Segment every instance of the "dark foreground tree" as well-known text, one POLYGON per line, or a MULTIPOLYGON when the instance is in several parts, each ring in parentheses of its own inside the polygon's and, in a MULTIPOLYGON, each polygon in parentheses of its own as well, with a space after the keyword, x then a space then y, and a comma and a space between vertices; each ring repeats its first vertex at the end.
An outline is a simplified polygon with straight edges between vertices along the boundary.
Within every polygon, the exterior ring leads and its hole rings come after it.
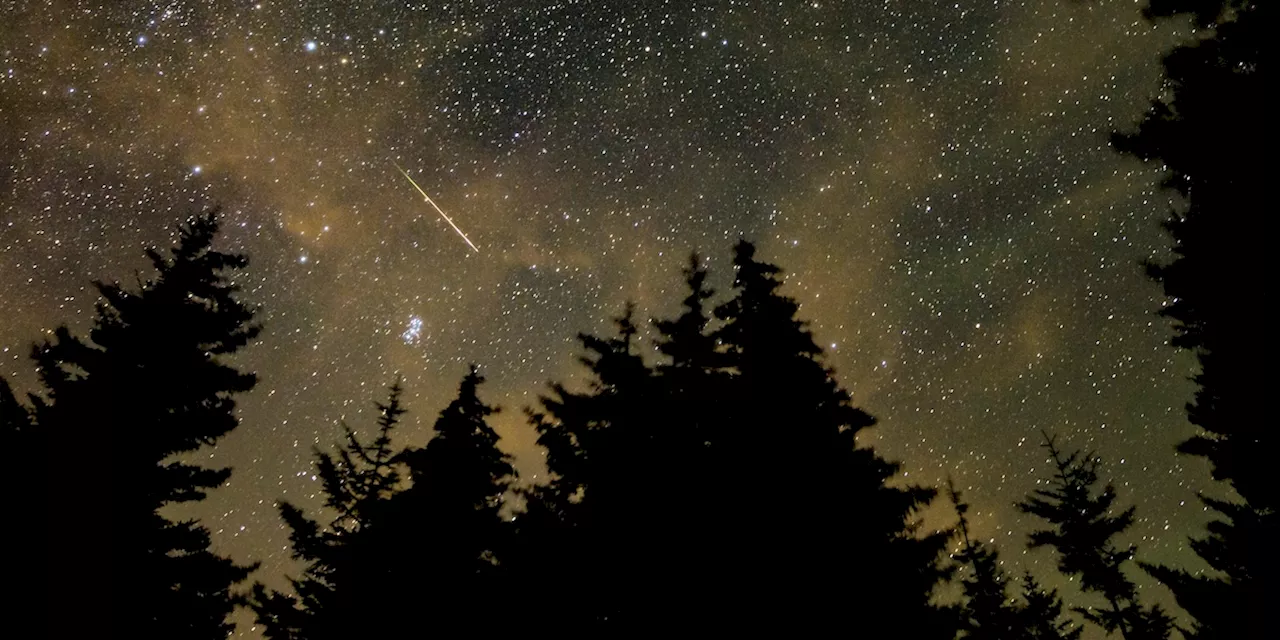
POLYGON ((1084 630, 1063 617, 1063 604, 1055 591, 1044 591, 1028 571, 1023 577, 1022 601, 1011 598, 1008 591, 1009 580, 1001 565, 997 549, 971 537, 967 514, 970 506, 961 499, 958 491, 949 483, 948 494, 960 520, 956 528, 962 547, 953 557, 960 566, 961 600, 959 606, 958 637, 967 640, 1077 640, 1084 630))
POLYGON ((378 403, 377 435, 367 444, 344 422, 344 442, 332 453, 316 450, 317 474, 322 484, 327 511, 333 516, 328 525, 306 515, 296 506, 286 501, 279 503, 280 514, 289 528, 293 558, 303 564, 302 576, 290 579, 293 594, 270 591, 261 583, 255 584, 250 604, 264 630, 264 635, 271 640, 300 640, 323 637, 335 618, 350 615, 339 610, 341 606, 336 592, 342 578, 351 571, 350 564, 363 560, 353 555, 351 541, 369 526, 378 526, 384 518, 389 499, 402 489, 400 466, 395 462, 398 451, 392 447, 392 435, 406 411, 401 402, 402 388, 398 379, 390 388, 387 403, 378 403))
POLYGON ((1079 640, 1084 630, 1063 616, 1063 603, 1056 590, 1045 590, 1028 570, 1023 577, 1022 597, 1025 604, 1020 611, 1018 627, 1024 640, 1079 640))
POLYGON ((29 409, 16 398, 7 380, 0 375, 0 455, 5 459, 0 468, 0 484, 10 488, 8 503, 10 521, 16 523, 33 523, 26 526, 4 526, 0 541, 9 552, 8 570, 10 591, 1 610, 11 626, 8 631, 19 636, 39 636, 46 631, 31 613, 41 610, 40 590, 35 588, 38 578, 46 569, 43 555, 35 552, 45 544, 43 529, 33 524, 40 522, 47 506, 44 502, 46 495, 38 488, 45 472, 38 457, 32 454, 40 448, 29 409))
POLYGON ((194 521, 173 521, 160 513, 165 506, 204 499, 206 492, 225 483, 232 471, 202 466, 184 455, 213 444, 237 426, 234 396, 252 389, 256 377, 228 365, 223 359, 241 349, 259 333, 252 310, 240 301, 228 274, 247 266, 245 257, 212 248, 218 225, 216 212, 209 212, 180 227, 177 245, 166 253, 146 251, 157 273, 133 291, 116 284, 95 283, 101 298, 87 339, 77 338, 65 326, 56 329, 53 340, 34 347, 33 353, 44 387, 32 411, 42 449, 33 453, 49 466, 48 523, 50 622, 55 637, 101 637, 120 633, 149 638, 225 639, 233 626, 225 620, 235 603, 231 588, 253 570, 212 553, 208 529, 194 521))
MULTIPOLYGON (((628 304, 623 314, 614 320, 618 334, 610 339, 583 334, 578 337, 586 352, 579 360, 590 372, 585 391, 573 391, 557 383, 540 400, 540 407, 529 411, 554 478, 545 486, 535 487, 528 493, 528 506, 521 525, 520 573, 532 571, 553 581, 554 589, 531 597, 532 615, 573 633, 607 633, 621 629, 657 629, 669 622, 679 601, 671 596, 680 586, 669 577, 677 560, 673 554, 680 543, 686 543, 684 528, 658 510, 672 496, 664 488, 672 473, 683 478, 679 470, 659 470, 653 466, 663 464, 663 445, 670 445, 655 422, 659 405, 653 374, 637 352, 633 305, 628 304)), ((680 454, 669 447, 666 452, 679 459, 680 454)))
POLYGON ((953 558, 960 566, 960 579, 962 598, 958 611, 960 615, 960 632, 958 637, 973 640, 1013 639, 1020 622, 1018 608, 1008 595, 1008 579, 999 562, 998 552, 992 547, 983 544, 970 536, 968 517, 969 505, 963 501, 950 480, 948 486, 948 495, 959 519, 956 529, 962 546, 953 558))
POLYGON ((1045 446, 1056 469, 1046 488, 1036 490, 1018 505, 1022 511, 1045 520, 1049 526, 1030 534, 1029 543, 1030 548, 1051 547, 1057 552, 1059 571, 1079 580, 1084 593, 1099 595, 1106 605, 1099 607, 1078 607, 1074 610, 1109 633, 1119 632, 1125 640, 1166 640, 1173 629, 1173 621, 1159 606, 1145 607, 1140 603, 1136 587, 1124 572, 1136 551, 1135 546, 1119 547, 1114 539, 1128 529, 1134 521, 1134 506, 1114 514, 1115 490, 1109 483, 1099 491, 1098 457, 1077 453, 1065 454, 1056 447, 1055 440, 1046 434, 1045 446))
POLYGON ((551 522, 577 543, 556 548, 561 566, 572 568, 563 591, 543 597, 536 615, 622 631, 704 628, 727 634, 786 628, 801 633, 854 626, 869 637, 896 634, 909 625, 915 637, 951 637, 950 621, 929 603, 934 588, 947 573, 939 560, 947 535, 919 533, 914 514, 934 496, 930 489, 886 487, 898 468, 856 443, 855 435, 875 421, 855 406, 821 361, 821 350, 797 315, 797 303, 779 293, 780 270, 754 259, 754 247, 745 241, 735 248, 735 297, 715 311, 722 327, 712 332, 704 305, 709 296, 701 263, 694 259, 685 273, 689 291, 678 319, 657 322, 659 351, 670 359, 654 367, 644 362, 630 312, 618 320, 615 338, 582 337, 589 374, 586 391, 571 391, 557 384, 533 414, 554 480, 534 496, 526 532, 551 522))
POLYGON ((1148 268, 1151 276, 1162 284, 1170 302, 1161 312, 1174 322, 1174 346, 1191 351, 1199 362, 1196 397, 1187 407, 1190 421, 1202 431, 1179 446, 1180 452, 1205 458, 1211 465, 1214 478, 1229 483, 1243 502, 1203 498, 1206 505, 1222 518, 1210 524, 1208 536, 1192 539, 1192 548, 1216 571, 1206 574, 1153 566, 1146 569, 1170 587, 1180 603, 1196 620, 1186 634, 1194 638, 1243 638, 1270 629, 1263 612, 1270 595, 1280 591, 1280 568, 1270 542, 1280 538, 1280 484, 1274 480, 1269 459, 1278 446, 1277 430, 1269 418, 1266 370, 1272 360, 1264 317, 1256 307, 1256 294, 1270 287, 1269 176, 1272 167, 1269 130, 1270 79, 1262 51, 1272 35, 1274 5, 1250 0, 1151 0, 1147 15, 1153 18, 1191 13, 1200 29, 1192 41, 1173 50, 1164 60, 1166 85, 1135 133, 1114 136, 1117 148, 1142 159, 1160 162, 1168 172, 1165 185, 1180 195, 1184 204, 1165 225, 1174 240, 1175 260, 1148 268))
POLYGON ((251 602, 269 638, 323 640, 471 629, 495 614, 496 602, 504 596, 496 553, 509 542, 510 527, 499 514, 508 485, 515 475, 509 460, 496 446, 498 437, 485 420, 496 410, 479 400, 476 389, 484 381, 474 366, 462 381, 459 393, 436 421, 435 435, 425 447, 395 451, 390 438, 403 413, 398 383, 386 404, 380 404, 379 433, 368 445, 347 429, 347 442, 335 455, 319 454, 317 463, 332 521, 326 526, 285 502, 281 513, 290 527, 295 557, 305 562, 303 576, 292 581, 294 594, 273 593, 258 584, 251 602), (401 469, 407 471, 407 482, 402 482, 401 469))
POLYGON ((502 514, 506 493, 517 477, 509 456, 497 448, 499 437, 487 421, 498 409, 484 403, 476 393, 485 380, 474 365, 461 382, 456 398, 442 411, 434 426, 435 435, 423 448, 409 448, 398 457, 407 467, 412 486, 392 499, 388 524, 363 537, 372 551, 394 550, 370 577, 374 585, 385 581, 389 592, 385 601, 391 608, 379 635, 421 624, 426 620, 439 629, 474 628, 493 615, 511 586, 500 563, 500 552, 510 544, 511 527, 502 514))
POLYGON ((914 515, 936 496, 932 488, 887 486, 900 467, 878 456, 872 449, 857 446, 857 435, 876 421, 856 406, 822 361, 822 351, 798 314, 798 303, 779 291, 783 281, 779 267, 755 259, 755 246, 742 240, 734 247, 734 297, 714 311, 722 324, 713 334, 724 350, 729 376, 724 417, 713 426, 711 464, 718 482, 708 497, 717 496, 722 515, 711 528, 720 543, 716 554, 723 581, 719 605, 734 610, 773 610, 814 629, 831 628, 850 616, 867 635, 894 635, 908 619, 916 638, 950 635, 942 616, 929 603, 933 588, 947 575, 939 560, 949 535, 944 532, 926 535, 920 532, 914 515))

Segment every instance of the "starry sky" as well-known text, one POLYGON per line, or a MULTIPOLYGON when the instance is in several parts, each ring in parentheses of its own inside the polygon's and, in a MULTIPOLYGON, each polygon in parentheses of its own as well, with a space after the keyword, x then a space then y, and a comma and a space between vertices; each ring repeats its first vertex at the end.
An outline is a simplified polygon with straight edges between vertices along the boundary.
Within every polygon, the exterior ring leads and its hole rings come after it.
POLYGON ((236 360, 262 377, 258 389, 240 399, 242 425, 204 457, 236 469, 230 483, 194 509, 226 554, 264 562, 258 578, 276 585, 290 568, 286 533, 272 505, 279 498, 317 505, 311 448, 337 440, 339 419, 365 430, 395 373, 404 375, 410 414, 401 441, 420 445, 472 360, 489 378, 483 395, 506 409, 494 422, 527 479, 543 471, 522 412, 550 379, 577 381, 575 333, 604 330, 629 298, 645 317, 674 315, 681 295, 680 269, 693 249, 707 256, 717 288, 727 289, 730 245, 745 236, 788 272, 788 286, 843 383, 881 424, 862 440, 903 463, 907 481, 939 484, 950 474, 973 504, 977 531, 1001 546, 1010 569, 1052 567, 1050 555, 1021 551, 1030 523, 1011 506, 1047 473, 1039 430, 1103 454, 1125 502, 1139 505, 1132 537, 1147 559, 1198 566, 1183 540, 1206 520, 1193 494, 1209 487, 1203 463, 1175 456, 1171 446, 1191 433, 1181 408, 1191 395, 1192 360, 1167 348, 1168 324, 1155 315, 1164 298, 1139 265, 1170 256, 1160 224, 1172 204, 1157 170, 1111 152, 1106 136, 1135 122, 1160 88, 1160 54, 1189 33, 1183 24, 1150 25, 1134 1, 831 2, 490 0, 470 2, 153 1, 110 3, 8 0, 0 29, 0 371, 20 389, 34 388, 28 346, 59 323, 86 330, 96 296, 90 279, 131 279, 147 267, 142 248, 171 241, 175 222, 207 205, 225 208, 223 246, 249 253, 244 297, 262 305, 263 337, 236 360), (469 248, 395 167, 401 166, 476 244, 469 248))

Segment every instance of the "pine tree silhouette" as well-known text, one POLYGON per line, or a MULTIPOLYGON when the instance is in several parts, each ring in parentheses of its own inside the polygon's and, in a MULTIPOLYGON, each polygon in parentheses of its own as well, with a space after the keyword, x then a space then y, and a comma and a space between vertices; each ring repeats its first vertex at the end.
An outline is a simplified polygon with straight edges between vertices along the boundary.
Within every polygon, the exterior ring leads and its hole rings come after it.
POLYGON ((1083 632, 1083 628, 1075 625, 1068 619, 1063 619, 1063 603, 1055 590, 1045 591, 1028 570, 1023 577, 1022 597, 1025 603, 1020 610, 1018 627, 1024 640, 1078 640, 1083 632))
POLYGON ((401 403, 403 389, 398 378, 389 388, 387 403, 378 403, 377 435, 366 445, 348 425, 343 422, 344 442, 334 453, 316 450, 317 475, 321 481, 325 497, 325 507, 335 516, 327 526, 305 515, 301 509, 286 501, 279 503, 280 514, 291 532, 292 556, 304 564, 302 577, 290 579, 294 594, 270 591, 261 583, 255 584, 250 604, 264 630, 264 636, 272 640, 298 640, 324 637, 335 629, 334 620, 351 616, 350 612, 344 612, 336 591, 343 578, 352 571, 351 563, 362 561, 351 552, 350 541, 366 527, 384 520, 388 502, 402 487, 400 467, 395 461, 399 451, 392 448, 392 435, 406 410, 401 403))
POLYGON ((1238 503, 1201 497, 1206 506, 1224 518, 1211 524, 1208 536, 1192 540, 1192 548, 1217 571, 1206 575, 1169 567, 1143 566, 1168 586, 1197 623, 1185 633, 1191 638, 1239 638, 1268 629, 1263 612, 1270 595, 1280 591, 1280 565, 1268 542, 1280 538, 1280 500, 1267 458, 1277 446, 1276 429, 1269 425, 1265 376, 1257 375, 1269 365, 1266 349, 1259 349, 1268 328, 1253 304, 1257 292, 1267 290, 1268 259, 1267 180, 1271 164, 1267 129, 1270 85, 1264 74, 1263 47, 1269 40, 1273 6, 1250 0, 1152 0, 1146 12, 1151 19, 1191 13, 1200 28, 1196 38, 1165 56, 1166 91, 1153 104, 1135 133, 1113 135, 1113 144, 1122 152, 1162 164, 1168 173, 1164 184, 1182 197, 1186 205, 1165 224, 1173 239, 1176 258, 1172 263, 1149 265, 1149 274, 1162 285, 1171 302, 1160 312, 1172 320, 1176 334, 1172 345, 1195 353, 1200 366, 1194 402, 1187 404, 1188 417, 1202 431, 1179 446, 1179 451, 1209 460, 1214 478, 1228 482, 1245 502, 1238 503))
POLYGON ((1045 446, 1056 470, 1047 488, 1036 490, 1017 506, 1021 511, 1044 519, 1050 527, 1030 533, 1029 548, 1051 547, 1057 552, 1059 570, 1065 575, 1079 578, 1083 592, 1100 595, 1107 606, 1097 610, 1081 607, 1074 610, 1109 633, 1119 632, 1127 640, 1166 640, 1173 628, 1173 620, 1157 605, 1146 609, 1139 601, 1136 587, 1124 572, 1125 563, 1133 558, 1137 547, 1117 547, 1114 538, 1129 528, 1134 520, 1134 506, 1112 515, 1116 494, 1114 487, 1109 484, 1097 491, 1099 458, 1077 452, 1065 454, 1056 447, 1055 439, 1045 434, 1045 446))
POLYGON ((1017 632, 1022 622, 1019 609, 1008 595, 1008 578, 1000 567, 998 554, 996 550, 971 538, 967 514, 970 506, 962 500, 953 483, 948 480, 948 495, 959 519, 956 529, 963 547, 953 558, 963 569, 961 583, 963 602, 960 611, 960 638, 976 640, 1011 640, 1018 637, 1017 632))
POLYGON ((670 376, 680 372, 690 372, 700 374, 717 368, 722 360, 718 353, 716 341, 709 331, 709 326, 712 319, 707 310, 707 303, 715 294, 706 284, 708 272, 698 254, 690 255, 689 262, 683 272, 689 292, 682 302, 682 312, 675 320, 654 320, 653 325, 661 335, 657 343, 658 350, 669 359, 669 363, 659 368, 670 376))
MULTIPOLYGON (((586 633, 604 628, 636 630, 660 626, 676 605, 653 584, 653 577, 663 574, 663 566, 673 570, 671 519, 660 510, 669 494, 652 465, 664 463, 664 453, 665 433, 654 421, 659 403, 652 372, 637 352, 633 305, 628 303, 622 315, 614 320, 618 335, 608 339, 582 333, 578 338, 587 353, 579 359, 591 374, 586 392, 574 392, 556 383, 529 413, 548 456, 547 462, 554 478, 547 487, 534 489, 522 533, 543 543, 560 566, 561 580, 555 601, 538 604, 539 614, 557 620, 557 626, 586 633)), ((542 570, 556 572, 554 567, 543 565, 542 570)))
POLYGON ((687 290, 679 315, 673 319, 653 319, 657 350, 664 356, 653 369, 663 412, 649 427, 660 437, 660 474, 649 474, 655 493, 661 496, 660 514, 676 528, 660 554, 668 561, 669 573, 688 577, 659 587, 667 596, 663 606, 674 620, 702 617, 710 619, 708 612, 725 606, 717 597, 725 566, 733 561, 712 549, 724 540, 726 511, 708 505, 724 504, 725 470, 720 450, 725 444, 726 405, 736 400, 731 394, 725 356, 712 333, 712 313, 708 304, 715 294, 707 284, 708 272, 697 253, 691 255, 682 273, 687 290))
POLYGON ((755 246, 742 240, 734 247, 734 297, 714 311, 723 324, 713 334, 724 352, 726 370, 730 372, 724 418, 713 429, 713 466, 721 484, 716 489, 723 526, 717 533, 716 555, 724 584, 721 604, 732 610, 758 612, 755 619, 815 630, 833 628, 851 618, 869 635, 897 634, 904 620, 911 620, 913 635, 921 638, 950 636, 948 617, 928 603, 934 588, 948 573, 939 560, 949 534, 919 532, 913 516, 936 495, 931 488, 886 486, 900 467, 857 445, 855 436, 876 421, 856 406, 821 361, 821 351, 803 322, 797 319, 798 303, 778 291, 782 284, 780 268, 755 259, 755 246))
POLYGON ((360 629, 378 629, 385 633, 427 624, 442 630, 476 628, 480 621, 492 617, 509 584, 499 556, 510 543, 511 527, 501 516, 505 495, 517 476, 509 456, 496 447, 499 437, 486 420, 499 410, 484 403, 476 394, 484 379, 473 364, 461 383, 456 398, 444 409, 435 423, 435 435, 423 448, 409 448, 395 458, 407 466, 412 485, 389 500, 389 520, 361 536, 367 554, 383 554, 371 583, 355 592, 363 597, 377 596, 371 606, 353 609, 368 611, 381 604, 386 612, 379 624, 365 619, 360 629))
POLYGON ((237 426, 234 395, 249 391, 257 379, 226 364, 222 358, 238 351, 259 334, 252 309, 241 303, 227 275, 246 266, 245 257, 211 248, 219 225, 213 210, 180 227, 177 245, 166 253, 146 251, 158 275, 130 291, 117 284, 94 283, 101 297, 87 341, 76 337, 64 326, 57 329, 52 340, 32 349, 44 387, 32 411, 49 477, 49 574, 59 580, 76 575, 75 601, 65 584, 50 585, 51 622, 58 637, 96 637, 121 631, 143 637, 224 639, 233 627, 225 619, 236 601, 230 589, 253 570, 212 553, 208 530, 196 521, 171 521, 159 512, 166 505, 200 500, 227 480, 232 471, 201 466, 182 456, 214 443, 237 426))
POLYGON ((516 475, 508 457, 497 448, 498 436, 485 420, 497 410, 480 401, 476 391, 484 379, 473 365, 461 382, 458 395, 442 412, 435 424, 435 436, 422 448, 393 449, 391 438, 404 413, 399 382, 391 387, 388 402, 379 405, 378 435, 367 445, 346 428, 346 443, 333 455, 317 453, 328 509, 335 517, 326 526, 284 502, 280 510, 291 530, 295 556, 306 564, 303 577, 292 580, 295 594, 272 593, 257 584, 251 603, 270 638, 319 640, 461 631, 499 614, 495 603, 509 585, 497 554, 510 543, 511 528, 500 516, 505 491, 516 475))
POLYGON ((738 246, 736 296, 716 310, 723 326, 713 331, 706 304, 712 297, 700 259, 693 257, 684 273, 688 292, 678 318, 655 321, 657 350, 667 358, 651 367, 640 354, 631 305, 618 320, 615 337, 579 336, 587 353, 581 360, 589 372, 587 390, 576 393, 556 384, 530 414, 545 448, 553 482, 532 492, 522 531, 526 544, 535 539, 562 570, 559 586, 532 606, 537 618, 564 621, 577 631, 644 633, 676 628, 738 634, 768 628, 825 629, 855 621, 868 634, 897 632, 907 618, 923 637, 950 637, 947 617, 928 603, 932 590, 947 573, 939 561, 946 534, 919 535, 912 515, 932 497, 932 490, 886 488, 898 467, 855 445, 854 434, 874 421, 855 407, 818 359, 821 351, 796 315, 795 302, 777 293, 779 269, 753 260, 751 244, 738 246))
MULTIPOLYGON (((667 358, 655 366, 654 373, 665 408, 660 424, 653 427, 659 429, 667 464, 678 484, 709 488, 714 480, 707 476, 709 449, 717 438, 713 425, 725 415, 720 403, 728 398, 726 359, 711 331, 712 318, 706 304, 715 294, 706 284, 708 272, 695 252, 682 272, 689 292, 683 300, 681 314, 672 320, 655 319, 651 321, 657 333, 656 347, 667 358)), ((685 510, 679 517, 691 523, 706 512, 700 500, 685 500, 680 507, 685 510)), ((672 486, 670 492, 690 495, 672 486)))
POLYGON ((0 437, 5 438, 5 451, 18 451, 17 443, 19 435, 32 428, 31 417, 28 410, 15 396, 10 385, 4 377, 0 375, 0 437))
POLYGON ((953 556, 962 569, 962 602, 959 608, 958 638, 969 640, 1077 640, 1084 630, 1063 617, 1063 604, 1055 591, 1043 591, 1029 571, 1024 574, 1021 602, 1015 601, 1008 593, 1008 578, 1001 567, 998 550, 971 538, 967 515, 969 508, 949 479, 947 492, 959 519, 956 529, 962 544, 960 551, 953 556))
POLYGON ((38 483, 44 482, 43 461, 34 455, 42 449, 28 408, 16 398, 7 380, 0 375, 0 453, 5 456, 4 464, 0 465, 0 484, 11 489, 8 504, 11 523, 32 523, 5 527, 0 542, 9 552, 7 569, 12 587, 0 608, 6 615, 6 631, 16 637, 42 637, 48 630, 38 626, 45 622, 33 613, 40 611, 43 604, 40 599, 41 590, 36 588, 39 578, 48 568, 42 564, 43 556, 38 551, 45 543, 40 527, 35 524, 43 521, 44 513, 50 506, 43 500, 45 496, 38 483))

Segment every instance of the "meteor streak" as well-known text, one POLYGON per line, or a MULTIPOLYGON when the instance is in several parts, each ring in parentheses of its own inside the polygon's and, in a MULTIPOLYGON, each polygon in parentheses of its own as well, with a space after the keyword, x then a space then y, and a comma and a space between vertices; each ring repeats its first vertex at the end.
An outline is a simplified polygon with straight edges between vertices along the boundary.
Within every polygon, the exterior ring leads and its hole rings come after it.
POLYGON ((396 163, 392 163, 400 172, 436 211, 468 245, 473 250, 478 254, 479 250, 467 237, 465 234, 413 179, 409 174, 396 163))

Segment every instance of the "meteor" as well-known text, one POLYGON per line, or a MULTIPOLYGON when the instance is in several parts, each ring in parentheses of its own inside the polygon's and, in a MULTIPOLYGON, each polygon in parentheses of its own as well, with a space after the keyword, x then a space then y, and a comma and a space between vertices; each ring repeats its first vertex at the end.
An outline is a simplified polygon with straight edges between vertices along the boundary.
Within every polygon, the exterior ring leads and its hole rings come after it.
POLYGON ((409 174, 396 163, 392 163, 400 172, 436 211, 468 245, 473 250, 478 254, 479 250, 467 237, 465 234, 413 179, 409 174))

